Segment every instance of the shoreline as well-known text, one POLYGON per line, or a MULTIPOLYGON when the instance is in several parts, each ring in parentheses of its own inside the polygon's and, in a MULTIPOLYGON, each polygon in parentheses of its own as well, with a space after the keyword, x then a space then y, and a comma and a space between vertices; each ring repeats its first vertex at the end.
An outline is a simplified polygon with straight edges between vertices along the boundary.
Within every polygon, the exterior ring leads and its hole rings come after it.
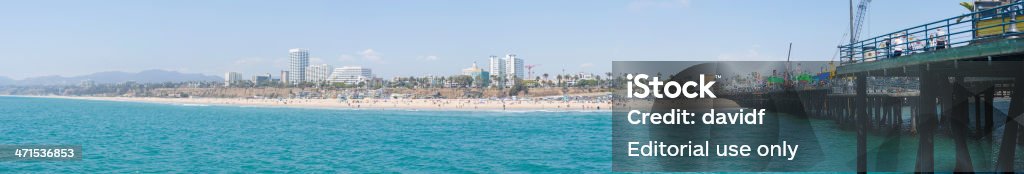
POLYGON ((257 99, 235 98, 167 98, 145 97, 96 97, 74 96, 43 96, 21 95, 0 95, 12 97, 47 98, 104 101, 153 103, 158 104, 192 105, 201 106, 227 106, 250 107, 283 108, 326 109, 349 110, 391 110, 456 111, 519 112, 527 111, 550 112, 612 112, 611 101, 582 101, 516 100, 458 99, 357 99, 344 101, 335 99, 257 99))

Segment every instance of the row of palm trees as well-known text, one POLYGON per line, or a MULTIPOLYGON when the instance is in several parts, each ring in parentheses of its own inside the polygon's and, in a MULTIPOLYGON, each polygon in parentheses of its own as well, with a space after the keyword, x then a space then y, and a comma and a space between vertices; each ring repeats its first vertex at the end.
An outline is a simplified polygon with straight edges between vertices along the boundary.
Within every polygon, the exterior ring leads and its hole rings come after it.
MULTIPOLYGON (((545 87, 551 87, 555 86, 562 87, 569 87, 568 81, 578 82, 585 79, 578 74, 569 75, 569 74, 564 75, 560 74, 555 76, 553 80, 549 80, 550 74, 545 73, 540 76, 535 77, 534 81, 537 85, 545 87)), ((595 75, 593 79, 598 86, 605 87, 609 86, 610 78, 604 78, 599 75, 595 75)), ((609 72, 606 72, 604 77, 611 77, 613 73, 609 72)), ((577 82, 576 86, 579 86, 577 82)))

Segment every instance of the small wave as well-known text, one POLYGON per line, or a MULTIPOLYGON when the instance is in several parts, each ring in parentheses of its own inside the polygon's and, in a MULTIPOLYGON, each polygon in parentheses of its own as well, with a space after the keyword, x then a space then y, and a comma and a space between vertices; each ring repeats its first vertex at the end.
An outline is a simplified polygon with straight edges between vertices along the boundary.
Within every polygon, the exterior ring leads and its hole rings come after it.
POLYGON ((183 106, 198 106, 202 107, 209 106, 211 105, 203 104, 180 104, 183 106))

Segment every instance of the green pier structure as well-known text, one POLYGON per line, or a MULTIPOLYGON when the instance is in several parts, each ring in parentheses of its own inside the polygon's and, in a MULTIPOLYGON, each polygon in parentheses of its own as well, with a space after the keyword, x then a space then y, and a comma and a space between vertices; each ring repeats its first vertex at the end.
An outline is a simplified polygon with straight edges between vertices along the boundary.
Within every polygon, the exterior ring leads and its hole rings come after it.
MULTIPOLYGON (((835 78, 855 82, 855 91, 842 94, 830 94, 822 105, 830 108, 817 108, 828 117, 856 128, 860 140, 878 124, 895 125, 904 118, 899 108, 909 107, 913 126, 910 130, 918 137, 918 142, 915 172, 936 172, 935 161, 956 161, 954 172, 1015 172, 1017 148, 1024 144, 1024 118, 1019 118, 1024 112, 1024 56, 1024 36, 1021 31, 1024 27, 1023 1, 978 1, 974 12, 941 20, 885 34, 840 46, 840 59, 834 73, 835 78), (865 81, 873 78, 916 78, 919 88, 917 92, 887 95, 874 93, 869 95, 868 87, 872 84, 865 81), (955 142, 955 159, 935 159, 934 151, 951 149, 935 149, 934 136, 949 135, 955 142), (973 160, 967 141, 971 137, 989 142, 997 157, 985 159, 988 154, 975 154, 973 160), (1010 97, 1010 107, 1005 120, 993 120, 993 113, 998 111, 992 105, 996 97, 1010 97), (1000 124, 1003 130, 998 134, 993 133, 1000 124)), ((866 152, 864 142, 858 142, 858 164, 866 163, 866 152)), ((886 171, 883 164, 875 164, 870 171, 886 171)), ((858 168, 860 173, 869 169, 858 168)))

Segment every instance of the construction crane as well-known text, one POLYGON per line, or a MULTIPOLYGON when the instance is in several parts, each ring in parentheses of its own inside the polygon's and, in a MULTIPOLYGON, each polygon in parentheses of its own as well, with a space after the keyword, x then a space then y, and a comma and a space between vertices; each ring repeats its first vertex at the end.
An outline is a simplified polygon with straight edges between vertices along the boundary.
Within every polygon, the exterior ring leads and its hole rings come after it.
POLYGON ((868 6, 871 1, 872 0, 861 0, 858 5, 856 14, 853 28, 851 36, 853 38, 850 40, 855 40, 859 39, 859 38, 864 21, 865 15, 866 15, 868 10, 868 6))
POLYGON ((539 66, 541 66, 541 64, 528 64, 530 65, 525 65, 525 67, 527 70, 528 76, 527 74, 527 79, 529 79, 533 78, 533 72, 534 74, 533 68, 539 66))
MULTIPOLYGON (((862 27, 864 23, 866 14, 868 13, 869 5, 872 0, 860 0, 857 6, 856 15, 851 17, 851 31, 843 35, 843 37, 850 36, 850 40, 851 44, 856 41, 859 37, 861 33, 862 27)), ((829 62, 829 77, 831 78, 835 76, 835 67, 834 63, 837 57, 840 53, 841 48, 839 48, 833 56, 832 61, 829 62)), ((852 10, 852 0, 851 1, 851 9, 852 10)), ((851 47, 850 50, 855 49, 851 47)), ((854 13, 851 11, 851 15, 854 13)))

